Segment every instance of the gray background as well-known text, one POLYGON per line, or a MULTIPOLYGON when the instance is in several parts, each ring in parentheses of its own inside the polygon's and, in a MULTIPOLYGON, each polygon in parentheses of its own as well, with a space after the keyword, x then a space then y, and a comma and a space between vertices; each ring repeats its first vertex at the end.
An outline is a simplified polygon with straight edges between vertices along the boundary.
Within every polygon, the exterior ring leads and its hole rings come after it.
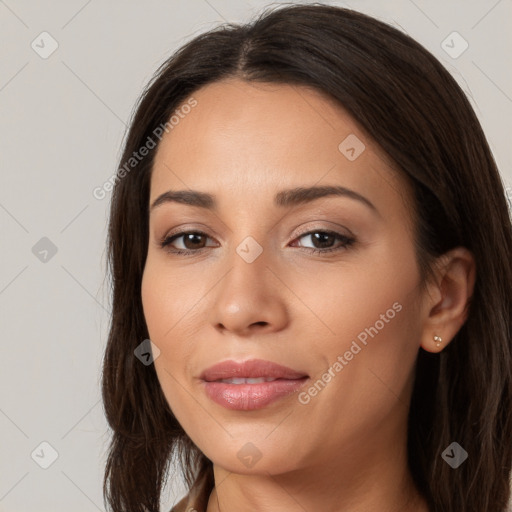
MULTIPOLYGON (((101 489, 108 432, 101 405, 99 384, 101 360, 106 341, 110 308, 105 266, 105 242, 109 192, 103 200, 94 199, 92 192, 115 172, 126 124, 138 95, 159 64, 184 42, 223 21, 247 21, 269 2, 228 0, 124 1, 77 0, 57 1, 0 0, 0 227, 1 231, 0 302, 2 353, 0 360, 0 511, 104 511, 101 489), (59 46, 47 59, 40 54, 51 49, 51 40, 40 33, 47 31, 59 46), (40 466, 51 462, 52 448, 40 444, 46 440, 59 456, 46 470, 40 466)), ((351 7, 391 23, 422 43, 444 63, 466 92, 479 117, 507 185, 511 185, 512 69, 510 65, 512 1, 383 1, 355 1, 326 3, 351 7), (455 30, 470 44, 466 51, 455 59, 444 50, 441 43, 455 30)), ((164 510, 168 510, 184 490, 179 484, 166 488, 164 510)), ((454 51, 462 49, 459 41, 447 39, 454 51)))

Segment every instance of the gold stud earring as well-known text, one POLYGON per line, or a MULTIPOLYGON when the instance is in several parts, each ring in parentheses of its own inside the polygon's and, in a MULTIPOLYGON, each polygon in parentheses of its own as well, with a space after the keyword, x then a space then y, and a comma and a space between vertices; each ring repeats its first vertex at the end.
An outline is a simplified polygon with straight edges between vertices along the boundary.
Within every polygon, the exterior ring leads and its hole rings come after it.
POLYGON ((439 347, 440 347, 442 340, 443 339, 439 336, 435 335, 434 336, 433 338, 436 343, 436 346, 439 347))

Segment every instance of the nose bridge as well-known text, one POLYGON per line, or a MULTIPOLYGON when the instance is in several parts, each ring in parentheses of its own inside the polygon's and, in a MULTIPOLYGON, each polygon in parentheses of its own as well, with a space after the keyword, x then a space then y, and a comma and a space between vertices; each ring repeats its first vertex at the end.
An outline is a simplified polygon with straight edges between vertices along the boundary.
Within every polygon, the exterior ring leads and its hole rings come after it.
POLYGON ((212 314, 212 323, 217 326, 222 325, 225 329, 233 331, 244 331, 254 324, 265 324, 270 329, 282 328, 286 321, 286 306, 279 280, 273 275, 276 271, 271 270, 273 258, 269 249, 260 244, 254 236, 246 236, 232 251, 228 263, 229 269, 218 289, 212 314))
POLYGON ((243 238, 241 242, 236 245, 231 255, 229 264, 231 269, 227 277, 231 284, 235 286, 239 285, 243 287, 251 285, 252 293, 256 293, 259 291, 269 294, 271 290, 265 290, 268 285, 273 286, 269 282, 267 274, 269 273, 268 267, 271 265, 272 258, 270 253, 269 244, 260 239, 262 243, 258 242, 255 237, 250 235, 243 238))
POLYGON ((253 236, 249 235, 242 239, 235 249, 236 254, 247 264, 250 265, 260 260, 259 265, 262 260, 268 260, 268 250, 269 244, 267 239, 266 243, 263 239, 263 236, 259 236, 259 242, 253 236), (264 251, 265 255, 263 256, 264 251))
POLYGON ((272 237, 276 235, 276 231, 267 226, 265 219, 266 209, 262 203, 253 199, 244 203, 240 201, 236 206, 236 215, 231 226, 232 230, 230 234, 232 251, 230 260, 230 264, 235 266, 237 269, 246 270, 250 273, 256 268, 261 271, 265 268, 265 264, 270 264, 272 257, 270 252, 273 245, 272 237))

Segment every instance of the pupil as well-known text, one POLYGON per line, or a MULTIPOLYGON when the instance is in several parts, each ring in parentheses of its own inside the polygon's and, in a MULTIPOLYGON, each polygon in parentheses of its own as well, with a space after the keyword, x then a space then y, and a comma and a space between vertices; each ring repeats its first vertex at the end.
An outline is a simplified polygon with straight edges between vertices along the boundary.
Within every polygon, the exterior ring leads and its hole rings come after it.
MULTIPOLYGON (((321 243, 324 243, 324 245, 327 240, 328 241, 333 238, 334 235, 333 235, 326 233, 314 233, 313 235, 313 239, 315 240, 319 240, 320 238, 321 243)), ((322 245, 323 248, 325 246, 323 245, 322 245)))
MULTIPOLYGON (((202 237, 202 235, 196 233, 192 233, 187 235, 186 235, 184 239, 184 243, 187 248, 198 248, 194 245, 191 247, 188 246, 188 243, 191 242, 197 245, 198 241, 197 239, 202 237)), ((200 244, 200 239, 199 242, 200 244)))

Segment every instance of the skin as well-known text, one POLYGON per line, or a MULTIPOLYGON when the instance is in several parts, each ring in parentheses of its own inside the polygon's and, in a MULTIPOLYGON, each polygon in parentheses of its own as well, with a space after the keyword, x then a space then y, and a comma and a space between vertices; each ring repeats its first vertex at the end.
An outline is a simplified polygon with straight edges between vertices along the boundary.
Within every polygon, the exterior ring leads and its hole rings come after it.
POLYGON ((379 149, 343 108, 313 89, 300 86, 254 83, 231 79, 205 86, 193 94, 198 103, 172 130, 165 134, 157 150, 151 181, 150 204, 167 190, 197 190, 214 194, 219 205, 215 211, 173 202, 164 203, 150 211, 150 238, 142 285, 143 308, 151 340, 162 351, 154 362, 159 381, 173 413, 195 444, 214 463, 215 487, 208 504, 207 512, 258 511, 287 512, 321 510, 328 512, 428 511, 413 483, 406 462, 407 417, 414 374, 414 365, 420 346, 431 352, 443 350, 466 320, 465 308, 473 289, 475 273, 473 256, 464 248, 456 248, 439 261, 435 280, 422 292, 412 236, 411 190, 379 149), (224 360, 265 359, 308 373, 312 384, 345 353, 361 331, 374 325, 396 302, 403 307, 362 348, 306 405, 294 394, 255 411, 230 411, 209 400, 198 377, 205 368, 224 360), (357 192, 374 204, 377 213, 360 201, 348 197, 329 196, 286 208, 272 204, 274 195, 283 189, 337 184, 357 192), (190 256, 171 254, 158 243, 168 234, 197 230, 208 234, 187 244, 185 237, 175 239, 171 247, 190 250, 190 256), (365 150, 352 162, 337 147, 351 133, 365 144, 365 150), (250 235, 264 251, 249 264, 235 250, 250 235), (306 232, 331 230, 356 239, 347 248, 335 237, 322 245, 306 232), (262 456, 250 469, 237 456, 238 451, 250 441, 262 456), (336 252, 313 254, 310 248, 341 247, 336 252), (432 336, 439 335, 444 340, 438 349, 432 336))

